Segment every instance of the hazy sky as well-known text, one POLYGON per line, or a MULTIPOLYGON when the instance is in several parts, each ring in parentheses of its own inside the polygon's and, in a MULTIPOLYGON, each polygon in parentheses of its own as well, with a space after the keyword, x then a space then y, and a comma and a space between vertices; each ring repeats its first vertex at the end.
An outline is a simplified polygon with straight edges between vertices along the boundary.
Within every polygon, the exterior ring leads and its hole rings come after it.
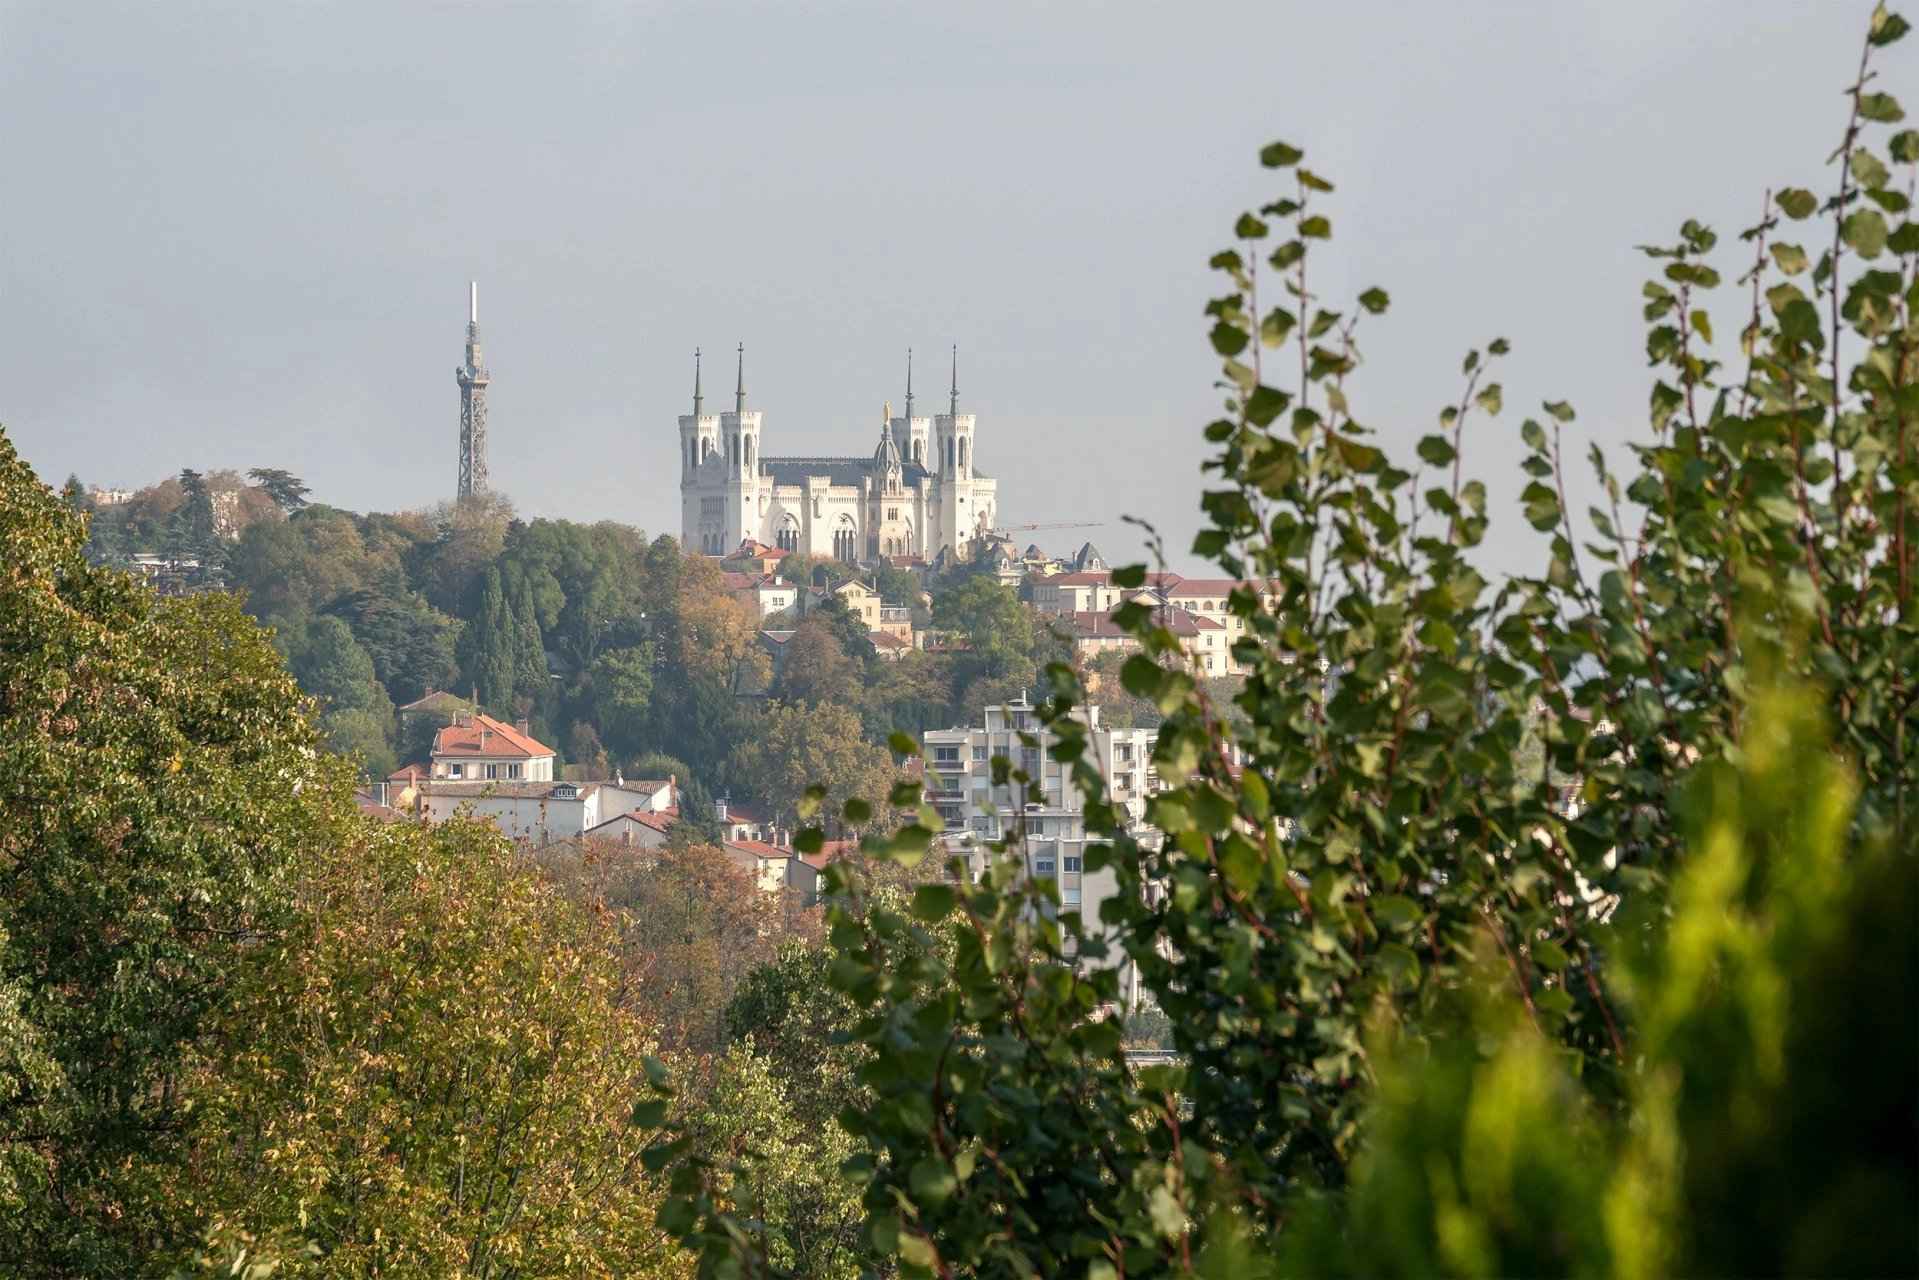
MULTIPOLYGON (((1464 346, 1508 334, 1507 425, 1481 435, 1471 456, 1499 493, 1514 491, 1516 424, 1544 396, 1575 401, 1582 431, 1613 443, 1638 435, 1646 394, 1635 244, 1666 236, 1691 213, 1731 234, 1753 220, 1766 183, 1829 184, 1820 164, 1843 128, 1841 97, 1870 6, 1862 0, 1632 0, 1409 3, 614 3, 0 0, 0 421, 45 479, 134 486, 187 467, 291 468, 325 501, 362 510, 421 507, 452 495, 466 280, 476 277, 492 373, 491 476, 524 512, 679 532, 675 414, 687 411, 694 345, 710 352, 708 395, 729 395, 733 343, 746 342, 749 403, 766 411, 768 453, 870 453, 883 400, 901 401, 905 347, 921 352, 920 405, 943 399, 947 346, 960 344, 962 407, 980 414, 978 453, 1008 521, 1105 520, 1106 528, 1032 536, 1059 550, 1090 536, 1115 558, 1138 547, 1120 512, 1160 521, 1182 551, 1197 523, 1199 429, 1219 402, 1201 307, 1215 287, 1205 264, 1239 209, 1270 193, 1256 148, 1284 136, 1340 186, 1330 205, 1339 265, 1315 272, 1330 297, 1381 283, 1395 303, 1367 340, 1355 411, 1407 450, 1451 395, 1464 346)), ((1912 48, 1882 60, 1892 87, 1919 88, 1912 48)))

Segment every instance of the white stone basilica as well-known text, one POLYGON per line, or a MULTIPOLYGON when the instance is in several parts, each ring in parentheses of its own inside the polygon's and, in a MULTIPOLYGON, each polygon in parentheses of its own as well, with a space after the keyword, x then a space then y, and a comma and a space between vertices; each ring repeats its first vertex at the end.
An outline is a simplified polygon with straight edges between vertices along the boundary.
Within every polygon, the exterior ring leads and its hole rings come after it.
POLYGON ((947 415, 914 416, 909 352, 905 415, 896 417, 885 409, 876 449, 868 456, 765 456, 761 450, 763 413, 745 408, 742 346, 734 412, 704 413, 697 354, 693 414, 679 416, 683 547, 715 556, 732 552, 746 540, 856 563, 894 556, 971 556, 973 541, 991 528, 996 518, 996 482, 974 468, 975 416, 958 414, 956 366, 947 415))

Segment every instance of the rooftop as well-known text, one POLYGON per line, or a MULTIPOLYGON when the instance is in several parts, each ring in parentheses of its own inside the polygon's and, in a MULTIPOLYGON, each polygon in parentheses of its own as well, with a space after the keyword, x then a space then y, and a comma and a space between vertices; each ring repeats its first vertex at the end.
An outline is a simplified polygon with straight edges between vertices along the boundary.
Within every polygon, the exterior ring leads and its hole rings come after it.
POLYGON ((554 749, 539 742, 518 728, 481 713, 442 728, 436 733, 432 753, 435 759, 443 757, 532 758, 554 756, 554 749))

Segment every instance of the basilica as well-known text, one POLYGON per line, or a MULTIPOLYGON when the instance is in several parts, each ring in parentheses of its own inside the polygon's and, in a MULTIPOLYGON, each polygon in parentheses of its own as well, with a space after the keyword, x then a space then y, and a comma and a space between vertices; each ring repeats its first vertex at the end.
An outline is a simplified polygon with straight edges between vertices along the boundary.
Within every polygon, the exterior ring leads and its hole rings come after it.
POLYGON ((868 456, 767 456, 761 451, 763 412, 746 408, 741 347, 733 412, 704 412, 697 352, 692 414, 679 416, 683 546, 709 555, 727 554, 747 540, 855 563, 872 563, 884 557, 966 558, 996 520, 996 481, 974 469, 975 416, 958 412, 956 354, 947 414, 915 416, 909 357, 904 415, 883 411, 876 446, 868 456))

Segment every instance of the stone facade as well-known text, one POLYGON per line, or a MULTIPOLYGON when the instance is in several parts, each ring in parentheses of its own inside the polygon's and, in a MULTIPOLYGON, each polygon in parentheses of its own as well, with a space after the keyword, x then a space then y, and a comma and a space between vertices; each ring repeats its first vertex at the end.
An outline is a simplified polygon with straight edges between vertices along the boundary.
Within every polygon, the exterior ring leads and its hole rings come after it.
POLYGON ((884 557, 970 556, 974 541, 992 528, 997 518, 996 481, 975 467, 976 416, 958 413, 956 388, 946 415, 914 416, 909 378, 906 414, 883 412, 876 446, 869 456, 768 456, 762 451, 764 414, 746 408, 742 375, 733 412, 705 413, 697 372, 693 413, 678 417, 682 499, 682 543, 689 551, 724 556, 748 540, 852 563, 872 563, 884 557))

